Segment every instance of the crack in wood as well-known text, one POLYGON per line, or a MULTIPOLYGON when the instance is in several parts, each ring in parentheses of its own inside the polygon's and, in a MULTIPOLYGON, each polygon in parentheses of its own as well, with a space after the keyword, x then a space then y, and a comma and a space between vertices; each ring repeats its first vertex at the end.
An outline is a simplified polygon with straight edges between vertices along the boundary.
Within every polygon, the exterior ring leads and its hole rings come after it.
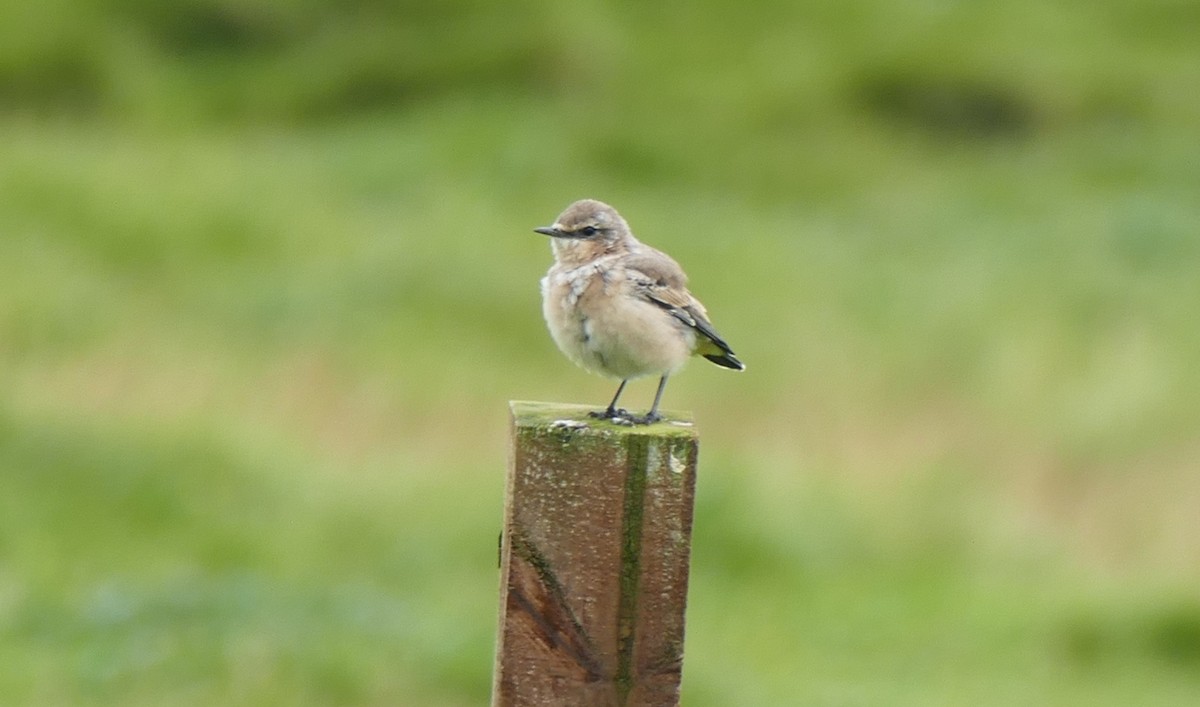
POLYGON ((514 532, 511 541, 516 556, 533 571, 536 582, 519 582, 510 587, 509 596, 521 611, 528 615, 539 630, 539 635, 548 647, 562 651, 584 670, 590 682, 605 679, 604 671, 596 655, 596 651, 582 624, 569 605, 565 593, 548 562, 531 541, 521 533, 514 532), (526 588, 534 590, 527 594, 526 588))

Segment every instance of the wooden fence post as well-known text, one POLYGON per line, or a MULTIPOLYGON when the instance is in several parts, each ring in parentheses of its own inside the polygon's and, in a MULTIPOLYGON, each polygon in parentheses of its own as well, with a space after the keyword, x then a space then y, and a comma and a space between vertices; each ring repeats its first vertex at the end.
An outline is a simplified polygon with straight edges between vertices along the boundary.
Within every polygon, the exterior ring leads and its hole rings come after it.
POLYGON ((679 699, 698 438, 690 419, 671 412, 668 422, 633 428, 588 418, 585 406, 512 401, 512 443, 501 548, 500 614, 492 697, 492 707, 539 705, 652 707, 678 705, 679 699))

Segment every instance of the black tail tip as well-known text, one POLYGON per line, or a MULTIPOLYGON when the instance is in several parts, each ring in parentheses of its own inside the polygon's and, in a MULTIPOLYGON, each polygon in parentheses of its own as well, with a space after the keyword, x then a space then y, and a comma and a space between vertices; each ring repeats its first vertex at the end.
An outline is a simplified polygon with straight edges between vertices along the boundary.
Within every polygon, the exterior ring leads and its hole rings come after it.
POLYGON ((745 366, 736 356, 731 353, 718 354, 704 355, 703 357, 716 365, 738 371, 745 371, 745 366))

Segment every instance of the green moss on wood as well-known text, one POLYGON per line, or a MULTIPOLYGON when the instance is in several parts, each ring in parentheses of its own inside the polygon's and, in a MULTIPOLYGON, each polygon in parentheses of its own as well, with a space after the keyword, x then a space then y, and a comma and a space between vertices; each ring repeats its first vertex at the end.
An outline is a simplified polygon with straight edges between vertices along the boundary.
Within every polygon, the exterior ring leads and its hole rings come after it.
POLYGON ((638 435, 627 438, 627 472, 622 526, 621 567, 618 613, 618 661, 616 682, 620 704, 624 704, 634 683, 633 666, 633 655, 636 639, 638 586, 641 573, 641 554, 646 485, 649 468, 653 461, 650 456, 656 452, 650 436, 638 435))

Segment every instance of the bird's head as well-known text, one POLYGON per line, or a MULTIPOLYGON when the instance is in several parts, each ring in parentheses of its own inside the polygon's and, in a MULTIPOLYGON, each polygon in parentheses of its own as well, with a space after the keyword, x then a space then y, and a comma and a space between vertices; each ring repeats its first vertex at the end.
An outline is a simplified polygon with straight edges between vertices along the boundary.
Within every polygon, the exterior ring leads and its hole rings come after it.
POLYGON ((552 225, 533 229, 538 233, 551 237, 555 255, 558 260, 565 263, 584 262, 605 253, 614 252, 625 246, 632 237, 626 222, 614 208, 600 201, 585 199, 573 203, 563 211, 552 225))

